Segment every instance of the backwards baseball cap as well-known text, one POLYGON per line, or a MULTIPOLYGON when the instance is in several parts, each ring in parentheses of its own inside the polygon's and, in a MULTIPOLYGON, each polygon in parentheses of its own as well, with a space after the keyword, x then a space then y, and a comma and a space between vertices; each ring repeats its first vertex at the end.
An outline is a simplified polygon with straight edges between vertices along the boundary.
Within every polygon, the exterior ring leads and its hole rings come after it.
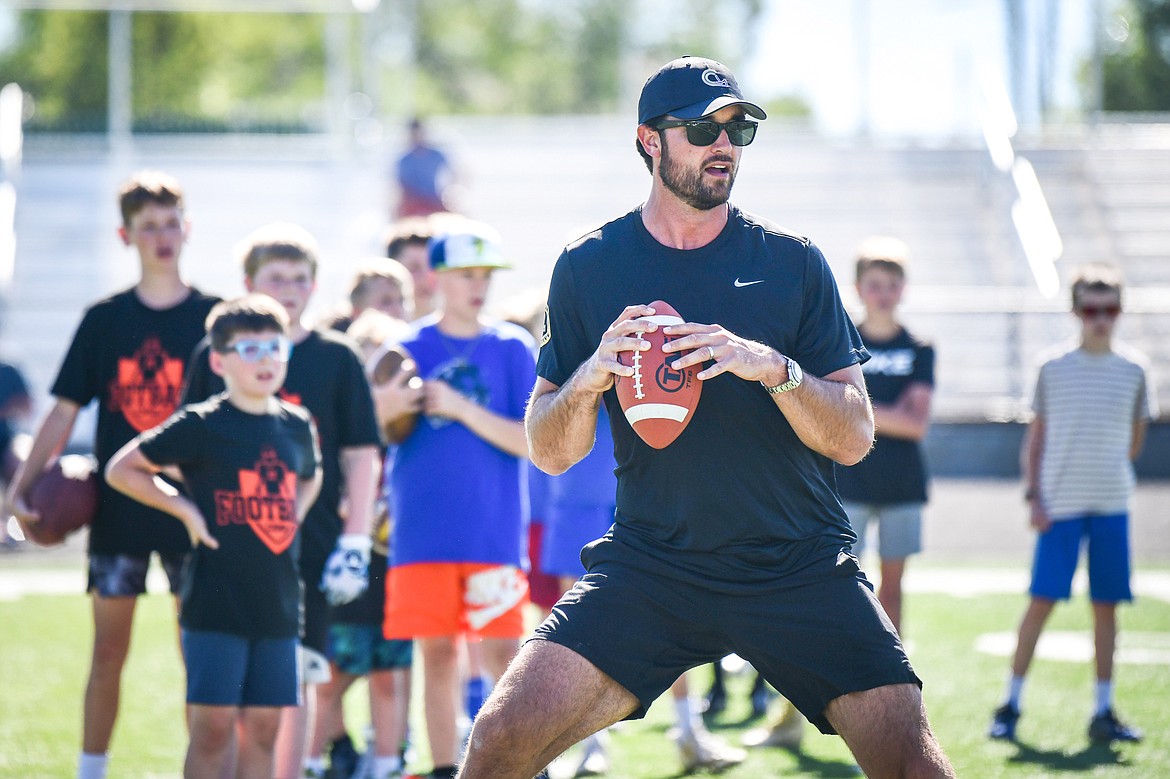
POLYGON ((668 114, 681 119, 697 119, 734 104, 743 105, 748 114, 760 120, 768 118, 763 109, 745 99, 731 71, 724 65, 714 60, 687 55, 667 63, 646 81, 639 100, 639 125, 668 114))
POLYGON ((428 244, 428 256, 430 267, 436 271, 441 271, 471 268, 510 268, 511 264, 504 258, 500 248, 500 234, 488 225, 470 220, 466 220, 450 231, 432 238, 428 244))

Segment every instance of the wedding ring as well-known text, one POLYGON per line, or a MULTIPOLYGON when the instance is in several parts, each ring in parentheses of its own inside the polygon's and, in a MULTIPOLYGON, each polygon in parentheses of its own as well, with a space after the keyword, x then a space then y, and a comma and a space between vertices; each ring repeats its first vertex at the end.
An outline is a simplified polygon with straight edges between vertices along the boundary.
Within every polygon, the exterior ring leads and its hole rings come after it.
POLYGON ((712 361, 716 360, 712 346, 708 345, 707 348, 709 355, 709 360, 712 361))

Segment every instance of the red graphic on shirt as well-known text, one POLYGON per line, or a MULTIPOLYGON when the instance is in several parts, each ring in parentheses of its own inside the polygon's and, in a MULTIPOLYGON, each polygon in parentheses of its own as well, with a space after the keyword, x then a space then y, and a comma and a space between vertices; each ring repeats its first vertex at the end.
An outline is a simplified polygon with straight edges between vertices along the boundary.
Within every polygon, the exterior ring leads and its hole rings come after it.
POLYGON ((274 554, 280 554, 287 549, 295 537, 298 526, 296 519, 296 495, 297 477, 271 448, 264 448, 254 470, 241 469, 238 473, 239 491, 219 490, 215 491, 216 521, 220 526, 232 524, 247 524, 274 554))
POLYGON ((299 394, 291 392, 282 386, 276 395, 281 399, 292 404, 303 407, 303 403, 299 394))
POLYGON ((118 358, 117 374, 109 386, 108 409, 113 412, 121 412, 129 424, 138 432, 146 431, 164 421, 177 409, 182 386, 184 363, 182 359, 171 357, 163 348, 158 337, 149 336, 132 356, 118 358))

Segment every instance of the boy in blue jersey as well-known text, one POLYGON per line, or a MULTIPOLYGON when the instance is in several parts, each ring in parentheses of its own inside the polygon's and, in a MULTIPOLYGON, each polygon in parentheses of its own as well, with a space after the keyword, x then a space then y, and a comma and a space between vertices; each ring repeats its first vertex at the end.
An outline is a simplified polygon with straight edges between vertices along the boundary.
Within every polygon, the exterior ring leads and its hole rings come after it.
POLYGON ((562 599, 511 665, 475 721, 461 777, 531 777, 568 745, 621 719, 640 716, 686 670, 737 652, 825 733, 841 733, 864 772, 872 776, 951 777, 955 775, 929 727, 917 675, 850 549, 855 538, 834 489, 833 465, 857 463, 872 445, 873 419, 860 366, 869 356, 842 305, 829 266, 814 243, 727 203, 740 159, 766 113, 745 99, 730 71, 715 60, 686 56, 665 65, 646 82, 639 103, 637 146, 653 178, 647 202, 568 246, 554 268, 537 380, 526 417, 532 461, 547 472, 562 473, 593 447, 599 403, 607 403, 614 438, 618 482, 615 527, 581 554, 588 572, 562 599), (671 304, 688 322, 666 327, 666 351, 675 370, 695 366, 704 389, 692 420, 672 444, 659 451, 641 441, 621 412, 613 387, 615 377, 632 375, 621 354, 651 348, 638 336, 656 298, 671 304))
POLYGON ((452 777, 458 756, 456 699, 459 686, 457 641, 461 635, 478 642, 486 670, 498 679, 515 653, 523 629, 523 607, 529 602, 526 577, 527 443, 521 418, 535 376, 533 339, 523 328, 481 316, 493 270, 507 267, 493 229, 470 221, 433 240, 428 253, 442 299, 438 312, 417 321, 401 343, 414 358, 422 378, 422 420, 393 453, 390 496, 393 528, 384 631, 387 638, 414 638, 422 661, 426 719, 435 777, 452 777))
POLYGON ((109 484, 136 500, 180 519, 195 548, 182 576, 180 623, 188 673, 187 695, 190 741, 183 770, 186 779, 218 779, 226 773, 238 776, 271 776, 281 707, 298 704, 300 683, 297 649, 302 612, 302 592, 297 563, 300 526, 321 485, 320 453, 312 420, 305 410, 275 397, 285 377, 290 345, 286 336, 287 315, 278 303, 264 295, 253 295, 217 305, 208 317, 212 370, 225 381, 226 391, 201 403, 184 406, 164 423, 139 435, 113 456, 106 469, 109 484), (156 477, 168 466, 180 469, 186 494, 182 494, 156 477))

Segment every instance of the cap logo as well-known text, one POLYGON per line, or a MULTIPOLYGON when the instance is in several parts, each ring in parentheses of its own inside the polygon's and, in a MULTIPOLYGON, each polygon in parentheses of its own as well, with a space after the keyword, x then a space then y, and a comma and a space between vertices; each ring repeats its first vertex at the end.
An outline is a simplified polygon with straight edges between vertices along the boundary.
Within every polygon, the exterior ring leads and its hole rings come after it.
POLYGON ((703 82, 709 86, 716 87, 730 88, 731 84, 714 69, 708 69, 703 72, 702 77, 703 82))

